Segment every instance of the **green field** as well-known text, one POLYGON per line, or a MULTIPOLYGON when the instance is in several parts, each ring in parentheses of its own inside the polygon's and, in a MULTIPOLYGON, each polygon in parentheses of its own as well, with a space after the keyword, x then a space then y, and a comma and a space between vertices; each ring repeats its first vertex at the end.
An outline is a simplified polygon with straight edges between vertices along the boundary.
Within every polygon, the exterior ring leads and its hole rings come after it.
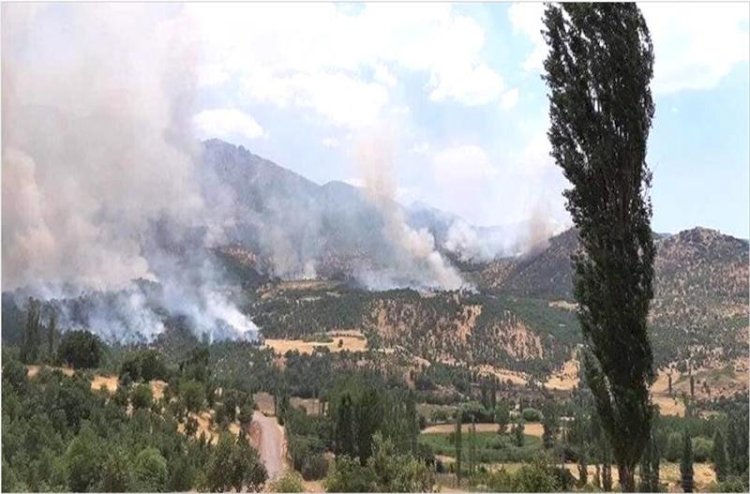
MULTIPOLYGON (((542 442, 540 438, 524 434, 524 445, 519 447, 514 444, 512 436, 508 434, 502 435, 492 432, 477 432, 475 438, 476 462, 483 463, 514 462, 522 462, 531 459, 535 453, 542 448, 542 442)), ((452 433, 432 433, 430 434, 421 434, 419 438, 420 443, 430 445, 434 454, 455 457, 455 447, 452 433)), ((462 458, 467 461, 470 447, 469 435, 465 430, 462 437, 462 458)))

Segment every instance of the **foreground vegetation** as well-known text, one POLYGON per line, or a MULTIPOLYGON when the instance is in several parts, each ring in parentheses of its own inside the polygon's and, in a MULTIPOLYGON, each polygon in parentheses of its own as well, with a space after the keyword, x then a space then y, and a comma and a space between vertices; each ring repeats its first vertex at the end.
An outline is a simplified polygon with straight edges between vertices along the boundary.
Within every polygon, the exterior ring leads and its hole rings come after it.
MULTIPOLYGON (((586 389, 556 395, 547 390, 511 386, 458 366, 439 364, 417 369, 396 354, 320 350, 307 355, 289 351, 282 359, 251 342, 204 343, 185 331, 171 329, 150 345, 107 345, 86 331, 57 334, 50 348, 41 342, 24 348, 7 344, 3 349, 3 491, 153 491, 259 489, 297 490, 314 481, 331 491, 422 491, 441 485, 484 490, 507 491, 615 489, 618 481, 611 468, 611 453, 594 414, 591 395, 586 389), (289 465, 295 472, 270 482, 248 435, 259 391, 273 396, 272 412, 285 427, 289 465), (98 389, 94 384, 113 374, 114 388, 98 389), (443 433, 424 433, 423 428, 442 423, 443 433), (28 364, 42 366, 31 378, 28 364), (307 410, 291 405, 307 399, 307 410), (455 423, 463 422, 460 436, 455 423), (445 403, 430 406, 425 400, 445 403)), ((695 404, 688 418, 661 417, 656 420, 652 453, 636 471, 663 491, 668 487, 656 474, 659 464, 687 461, 711 465, 718 482, 713 488, 700 479, 699 489, 743 490, 747 488, 747 395, 695 404), (691 443, 689 459, 685 455, 685 435, 691 443)), ((38 334, 48 334, 49 322, 41 321, 38 334)))

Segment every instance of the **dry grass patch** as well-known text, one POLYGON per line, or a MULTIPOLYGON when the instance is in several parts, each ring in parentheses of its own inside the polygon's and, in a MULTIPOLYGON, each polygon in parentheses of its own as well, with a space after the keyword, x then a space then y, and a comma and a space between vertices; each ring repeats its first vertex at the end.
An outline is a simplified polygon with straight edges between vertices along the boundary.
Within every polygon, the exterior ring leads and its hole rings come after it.
POLYGON ((119 386, 118 376, 110 375, 95 375, 92 380, 91 385, 92 390, 100 390, 104 389, 108 393, 112 394, 116 392, 119 386))
MULTIPOLYGON (((115 393, 119 386, 119 377, 116 375, 107 375, 97 374, 93 376, 91 383, 91 389, 97 391, 104 390, 111 394, 115 393)), ((75 370, 71 368, 63 367, 44 366, 34 365, 27 365, 28 377, 33 378, 37 376, 43 367, 52 370, 59 370, 66 376, 71 377, 75 374, 75 370)), ((150 384, 153 397, 156 401, 164 396, 164 391, 167 385, 166 382, 159 380, 152 380, 150 384)))
MULTIPOLYGON (((214 444, 218 439, 218 431, 215 430, 213 426, 213 413, 212 409, 207 411, 203 411, 199 413, 189 412, 188 417, 196 420, 198 426, 197 427, 194 437, 198 439, 203 433, 210 444, 214 444)), ((185 427, 186 421, 183 423, 178 423, 178 432, 185 434, 185 427)))
MULTIPOLYGON (((448 434, 455 431, 455 424, 447 423, 449 424, 439 424, 426 427, 422 432, 422 434, 448 434)), ((543 433, 543 426, 539 423, 524 423, 524 434, 532 436, 541 437, 543 433)), ((498 424, 486 423, 475 423, 476 432, 497 432, 498 428, 498 424)), ((464 423, 462 426, 462 431, 468 433, 471 425, 464 423)))
POLYGON ((528 383, 529 379, 528 375, 526 373, 495 367, 488 365, 478 365, 478 370, 481 374, 488 375, 493 375, 500 379, 503 382, 509 382, 515 385, 524 386, 528 383))
POLYGON ((354 330, 343 330, 324 333, 332 340, 328 342, 307 341, 300 339, 264 339, 264 346, 270 348, 278 355, 284 356, 288 351, 297 351, 302 354, 312 354, 315 348, 327 348, 332 352, 339 352, 345 350, 352 352, 361 352, 367 350, 367 340, 361 332, 354 330))
POLYGON ((75 370, 73 368, 65 367, 61 367, 33 365, 26 365, 28 378, 33 378, 38 375, 42 368, 45 368, 51 370, 58 370, 62 372, 65 376, 71 377, 75 374, 75 370))
POLYGON ((663 415, 685 417, 686 408, 682 399, 676 396, 672 397, 668 396, 652 396, 653 403, 659 407, 659 412, 663 415))
POLYGON ((312 493, 321 493, 326 492, 323 484, 322 480, 310 481, 305 481, 303 480, 302 484, 305 492, 312 493))
POLYGON ((546 389, 565 391, 570 391, 579 385, 580 381, 580 363, 576 358, 572 358, 565 362, 560 370, 549 377, 549 378, 545 384, 546 389))

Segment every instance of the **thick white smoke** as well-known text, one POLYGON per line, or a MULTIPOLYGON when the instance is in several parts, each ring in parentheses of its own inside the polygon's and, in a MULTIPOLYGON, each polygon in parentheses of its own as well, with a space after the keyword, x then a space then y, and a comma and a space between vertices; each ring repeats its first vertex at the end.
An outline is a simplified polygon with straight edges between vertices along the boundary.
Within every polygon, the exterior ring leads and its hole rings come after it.
POLYGON ((464 287, 464 282, 455 268, 449 264, 436 249, 433 235, 426 228, 415 230, 407 224, 403 211, 395 199, 396 187, 393 178, 387 144, 384 140, 370 139, 361 143, 358 148, 357 157, 363 176, 365 192, 368 198, 381 213, 384 221, 383 233, 392 250, 387 267, 375 270, 362 270, 357 277, 370 289, 383 289, 401 287, 454 290, 464 287))
MULTIPOLYGON (((235 309, 218 288, 218 282, 202 255, 185 263, 184 251, 155 248, 151 238, 158 224, 167 225, 179 239, 202 227, 199 244, 189 246, 201 253, 220 238, 224 219, 217 220, 215 208, 207 207, 203 197, 198 142, 191 137, 192 98, 194 94, 196 45, 187 16, 173 15, 182 7, 174 5, 99 4, 2 4, 2 138, 2 281, 4 290, 26 287, 41 294, 51 289, 65 296, 76 290, 128 290, 134 278, 156 280, 165 286, 164 308, 188 315, 207 330, 216 322, 224 322, 240 334, 256 329, 253 324, 235 309), (174 268, 191 274, 190 286, 181 285, 183 275, 174 268)), ((130 295, 114 310, 93 311, 90 328, 112 338, 127 338, 132 327, 120 327, 112 321, 127 321, 149 337, 163 329, 138 295, 130 295)))
POLYGON ((531 255, 542 250, 548 246, 548 240, 565 229, 565 225, 555 221, 541 209, 537 207, 533 211, 529 219, 515 224, 491 227, 476 227, 462 220, 457 220, 453 222, 447 232, 443 247, 464 262, 486 262, 503 257, 531 255))
POLYGON ((492 232, 481 232, 475 227, 462 220, 455 220, 447 231, 444 248, 448 251, 456 255, 460 260, 468 262, 482 262, 489 261, 497 257, 507 255, 513 243, 511 236, 502 231, 499 235, 492 232))

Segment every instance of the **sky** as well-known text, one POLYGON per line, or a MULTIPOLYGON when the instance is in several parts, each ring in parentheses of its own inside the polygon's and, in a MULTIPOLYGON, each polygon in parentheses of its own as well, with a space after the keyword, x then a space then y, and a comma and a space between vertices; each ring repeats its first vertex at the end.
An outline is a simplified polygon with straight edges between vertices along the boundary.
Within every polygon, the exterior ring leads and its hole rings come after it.
MULTIPOLYGON (((363 170, 357 159, 358 150, 373 143, 383 149, 402 203, 422 202, 459 215, 475 225, 507 224, 542 216, 561 226, 569 223, 561 193, 568 184, 549 156, 546 88, 540 76, 546 48, 540 34, 543 5, 539 3, 403 4, 263 3, 241 4, 192 3, 159 7, 163 22, 184 22, 194 41, 196 93, 191 122, 199 138, 218 137, 241 146, 321 184, 335 179, 361 185, 363 170)), ((750 237, 750 156, 749 5, 745 3, 651 3, 640 5, 652 33, 655 53, 655 75, 652 85, 656 108, 646 159, 653 172, 653 230, 671 233, 701 225, 743 238, 750 237)))

